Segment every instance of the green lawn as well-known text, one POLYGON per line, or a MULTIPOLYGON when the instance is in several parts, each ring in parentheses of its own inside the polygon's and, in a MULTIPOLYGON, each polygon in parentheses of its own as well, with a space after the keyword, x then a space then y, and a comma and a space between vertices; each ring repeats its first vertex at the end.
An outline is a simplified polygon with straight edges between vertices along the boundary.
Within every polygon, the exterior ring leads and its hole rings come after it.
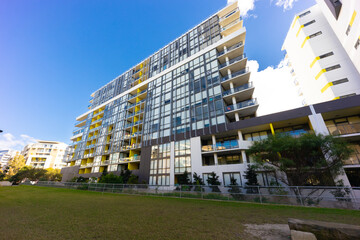
POLYGON ((250 239, 244 232, 244 223, 286 223, 289 217, 295 218, 310 219, 355 224, 360 224, 360 211, 332 209, 297 207, 244 203, 158 197, 125 195, 53 188, 28 186, 16 186, 12 187, 0 187, 0 239, 98 239, 250 239))

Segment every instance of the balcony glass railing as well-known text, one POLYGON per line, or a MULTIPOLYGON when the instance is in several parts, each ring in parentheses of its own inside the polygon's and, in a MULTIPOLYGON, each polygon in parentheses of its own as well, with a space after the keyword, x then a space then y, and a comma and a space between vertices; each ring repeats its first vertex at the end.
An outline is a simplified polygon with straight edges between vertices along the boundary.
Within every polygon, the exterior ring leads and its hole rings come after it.
POLYGON ((328 131, 329 129, 330 134, 335 135, 342 135, 349 134, 360 133, 360 123, 344 123, 336 125, 328 126, 327 125, 328 131))
POLYGON ((216 145, 206 145, 202 146, 202 152, 206 152, 217 151, 231 149, 235 149, 239 148, 238 140, 234 140, 236 139, 232 140, 220 142, 217 142, 216 145))
POLYGON ((249 68, 247 67, 239 71, 232 73, 230 77, 229 75, 227 76, 222 78, 221 81, 223 82, 236 77, 238 76, 246 73, 249 72, 249 68))
POLYGON ((74 126, 84 123, 86 123, 86 120, 84 120, 80 122, 76 122, 74 125, 74 126))
POLYGON ((236 9, 232 11, 227 14, 219 19, 219 23, 220 22, 229 17, 235 13, 238 12, 238 9, 236 9))
POLYGON ((226 49, 226 52, 225 50, 218 53, 217 56, 220 56, 237 48, 242 46, 243 44, 243 42, 238 42, 240 43, 237 43, 233 45, 226 49))
POLYGON ((224 97, 238 92, 248 89, 253 87, 253 86, 252 82, 250 82, 248 83, 235 88, 228 90, 223 92, 223 95, 224 97))
POLYGON ((234 110, 241 109, 246 107, 255 105, 257 104, 257 100, 255 99, 251 99, 249 100, 245 100, 247 101, 240 102, 235 105, 230 105, 225 107, 225 112, 229 112, 234 110))
POLYGON ((245 58, 246 58, 246 54, 245 53, 241 55, 230 60, 228 61, 230 62, 226 62, 220 65, 219 68, 220 69, 221 69, 234 63, 242 60, 245 58))
POLYGON ((83 133, 84 129, 81 129, 73 132, 73 136, 77 135, 81 133, 83 133))
POLYGON ((241 18, 239 19, 237 19, 233 21, 225 26, 221 28, 221 31, 224 31, 228 29, 241 22, 241 18))
POLYGON ((146 89, 144 90, 143 90, 140 92, 133 95, 130 95, 128 99, 131 99, 140 95, 146 92, 148 90, 146 89))
POLYGON ((346 165, 359 165, 360 163, 360 153, 354 153, 356 154, 352 154, 349 158, 350 159, 345 160, 343 163, 346 165))

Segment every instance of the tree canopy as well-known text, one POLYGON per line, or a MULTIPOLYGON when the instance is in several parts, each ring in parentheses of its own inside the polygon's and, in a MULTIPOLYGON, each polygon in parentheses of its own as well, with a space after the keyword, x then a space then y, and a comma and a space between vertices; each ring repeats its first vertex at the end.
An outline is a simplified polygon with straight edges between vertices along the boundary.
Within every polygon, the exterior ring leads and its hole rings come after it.
POLYGON ((326 136, 307 133, 298 137, 294 137, 287 134, 279 134, 260 141, 256 141, 247 151, 249 155, 253 156, 256 162, 265 169, 276 171, 280 171, 284 173, 286 177, 280 177, 282 182, 289 185, 299 186, 306 185, 335 185, 334 180, 342 171, 343 161, 348 159, 353 150, 348 147, 348 143, 341 138, 330 135, 326 136))

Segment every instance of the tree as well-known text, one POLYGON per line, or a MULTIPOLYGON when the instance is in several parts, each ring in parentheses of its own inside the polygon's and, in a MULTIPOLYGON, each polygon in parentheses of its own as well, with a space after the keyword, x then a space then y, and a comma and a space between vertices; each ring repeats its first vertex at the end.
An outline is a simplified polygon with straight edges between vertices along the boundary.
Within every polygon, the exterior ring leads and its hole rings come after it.
POLYGON ((138 184, 138 176, 137 176, 133 174, 132 173, 128 181, 128 184, 138 184))
POLYGON ((21 169, 25 166, 25 161, 24 156, 18 153, 16 155, 9 160, 8 165, 8 169, 6 174, 8 178, 9 178, 14 175, 21 169))
POLYGON ((117 176, 112 173, 108 174, 107 173, 104 177, 103 175, 99 181, 99 183, 123 183, 123 178, 121 176, 117 176))
POLYGON ((243 200, 244 198, 244 197, 241 193, 241 189, 238 185, 237 181, 232 175, 230 178, 230 184, 228 192, 232 194, 230 195, 236 200, 243 200))
POLYGON ((298 137, 293 137, 288 134, 278 134, 256 142, 251 146, 247 153, 255 157, 255 161, 261 165, 265 169, 273 171, 279 171, 283 173, 280 180, 284 183, 290 186, 319 185, 334 185, 334 179, 342 173, 343 161, 347 159, 353 151, 342 138, 338 138, 330 135, 326 136, 308 133, 303 134, 298 137))
POLYGON ((217 176, 215 172, 211 172, 207 180, 208 184, 209 184, 211 189, 212 189, 212 192, 220 192, 220 189, 218 187, 220 184, 219 179, 218 181, 219 177, 220 176, 217 176))
POLYGON ((189 177, 189 173, 186 171, 184 173, 177 176, 178 184, 181 185, 191 185, 191 181, 189 177))
POLYGON ((122 177, 124 185, 125 184, 127 184, 132 174, 132 173, 133 172, 128 169, 124 170, 126 171, 122 170, 121 169, 120 176, 121 177, 122 177))
POLYGON ((256 186, 260 185, 258 183, 256 169, 257 167, 254 165, 248 165, 244 175, 243 175, 246 180, 246 185, 251 186, 256 186))
POLYGON ((194 182, 193 180, 193 185, 196 185, 194 189, 194 191, 202 191, 202 187, 200 186, 205 185, 202 178, 201 177, 201 176, 194 172, 193 176, 194 182))

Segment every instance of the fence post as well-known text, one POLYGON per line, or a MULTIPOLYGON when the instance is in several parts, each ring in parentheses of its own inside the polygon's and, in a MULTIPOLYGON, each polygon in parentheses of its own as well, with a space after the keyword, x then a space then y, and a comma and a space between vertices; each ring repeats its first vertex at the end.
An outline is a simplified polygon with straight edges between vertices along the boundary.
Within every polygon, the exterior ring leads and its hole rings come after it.
POLYGON ((262 197, 260 191, 260 187, 258 186, 257 185, 258 191, 260 202, 262 205, 262 197))
POLYGON ((180 199, 182 196, 182 186, 180 185, 179 184, 180 188, 180 199))
POLYGON ((201 193, 201 197, 203 200, 203 189, 202 185, 200 185, 201 193))
POLYGON ((304 205, 301 193, 297 185, 296 189, 297 187, 297 191, 299 195, 301 204, 301 205, 305 206, 304 205))
POLYGON ((113 184, 112 191, 113 194, 114 192, 114 185, 116 184, 113 184))

